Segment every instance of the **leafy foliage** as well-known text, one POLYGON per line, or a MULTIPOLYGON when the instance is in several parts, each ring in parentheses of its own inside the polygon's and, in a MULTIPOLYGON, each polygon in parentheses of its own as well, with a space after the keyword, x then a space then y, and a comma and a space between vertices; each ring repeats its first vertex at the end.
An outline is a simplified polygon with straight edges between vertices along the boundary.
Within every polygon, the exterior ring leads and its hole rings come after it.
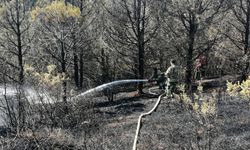
POLYGON ((52 87, 56 87, 63 83, 62 82, 66 80, 66 75, 63 73, 57 73, 56 70, 56 66, 54 65, 48 65, 47 68, 47 72, 43 73, 40 73, 36 71, 35 70, 32 66, 28 65, 25 65, 24 68, 27 75, 31 75, 34 78, 42 85, 46 85, 52 87))
POLYGON ((249 99, 250 101, 250 75, 247 80, 242 82, 243 83, 236 82, 238 83, 227 82, 227 92, 232 96, 240 96, 246 99, 249 99))
POLYGON ((207 99, 203 93, 203 87, 200 83, 198 87, 197 86, 198 94, 194 93, 194 97, 193 100, 191 99, 185 91, 185 88, 183 84, 181 87, 182 94, 181 92, 180 96, 181 100, 182 100, 185 105, 185 106, 190 107, 197 113, 203 115, 204 117, 207 116, 215 115, 216 113, 217 106, 216 105, 216 100, 215 96, 211 98, 207 99))
POLYGON ((65 2, 61 0, 58 0, 54 1, 50 4, 44 7, 40 7, 38 6, 33 10, 31 12, 31 16, 32 20, 35 20, 40 16, 47 21, 50 21, 54 19, 59 20, 63 22, 71 18, 75 18, 76 19, 80 17, 81 13, 79 7, 74 6, 70 4, 65 4, 65 2))

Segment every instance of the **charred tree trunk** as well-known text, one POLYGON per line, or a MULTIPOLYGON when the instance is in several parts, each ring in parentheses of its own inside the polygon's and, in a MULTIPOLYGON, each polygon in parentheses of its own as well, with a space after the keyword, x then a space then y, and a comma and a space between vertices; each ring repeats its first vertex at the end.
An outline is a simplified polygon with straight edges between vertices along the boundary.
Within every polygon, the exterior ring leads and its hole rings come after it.
POLYGON ((21 21, 20 16, 20 4, 19 0, 16 0, 16 20, 16 28, 17 48, 18 65, 19 69, 19 79, 18 96, 18 123, 17 130, 18 134, 24 127, 26 118, 25 111, 25 104, 23 100, 22 101, 23 88, 22 86, 24 82, 24 75, 23 58, 22 41, 21 21))
POLYGON ((22 35, 21 31, 21 27, 19 26, 21 26, 20 19, 19 1, 17 0, 16 1, 16 22, 17 32, 16 30, 17 41, 18 57, 19 73, 19 81, 21 85, 23 84, 24 80, 24 74, 23 59, 22 44, 22 39, 21 35, 22 35))
MULTIPOLYGON (((138 65, 139 67, 138 62, 138 57, 134 57, 133 59, 134 63, 133 69, 134 77, 135 79, 139 79, 138 72, 138 65)), ((135 54, 136 56, 139 54, 135 54)))
MULTIPOLYGON (((83 66, 84 68, 83 61, 83 52, 81 51, 79 55, 79 88, 82 89, 83 89, 83 73, 84 69, 83 66)), ((83 6, 84 0, 80 0, 80 12, 83 13, 83 6)))
POLYGON ((197 28, 197 24, 195 22, 195 15, 192 14, 191 18, 190 16, 189 25, 190 25, 189 28, 189 34, 188 39, 189 37, 188 46, 188 47, 186 59, 186 66, 187 68, 185 77, 186 79, 186 89, 188 92, 188 94, 192 94, 192 84, 193 68, 193 58, 194 46, 195 36, 197 28))
MULTIPOLYGON (((64 111, 67 115, 68 112, 67 99, 67 84, 65 80, 62 82, 62 97, 64 104, 64 111)), ((62 75, 63 73, 66 77, 66 64, 65 53, 65 49, 64 44, 65 43, 61 42, 61 69, 62 75)))
POLYGON ((79 88, 79 71, 78 60, 77 51, 76 42, 76 38, 74 33, 72 33, 73 43, 74 41, 73 46, 73 59, 74 71, 74 75, 75 87, 78 88, 79 88))
MULTIPOLYGON (((141 0, 137 0, 137 7, 136 9, 137 13, 135 13, 137 17, 136 23, 137 22, 138 44, 138 70, 139 76, 138 74, 139 79, 144 79, 144 61, 145 45, 144 40, 145 24, 144 15, 145 17, 145 12, 146 2, 144 2, 144 8, 142 11, 142 4, 141 0)), ((139 83, 138 87, 138 91, 140 94, 143 93, 143 83, 139 83)))
POLYGON ((83 11, 83 2, 84 4, 83 0, 80 0, 80 8, 81 14, 83 11))
POLYGON ((18 56, 19 70, 20 68, 19 75, 19 81, 21 85, 23 84, 24 80, 24 74, 23 59, 22 46, 21 37, 20 28, 18 28, 18 32, 17 36, 18 40, 18 56))
POLYGON ((193 67, 193 60, 192 62, 193 54, 193 42, 190 41, 189 46, 187 53, 186 64, 187 68, 186 73, 185 77, 186 75, 186 81, 187 89, 188 93, 191 93, 192 91, 192 77, 193 73, 192 75, 193 67))
MULTIPOLYGON (((247 55, 248 57, 249 53, 249 41, 250 25, 249 27, 250 23, 250 2, 248 1, 247 2, 246 20, 245 28, 244 47, 244 55, 247 55)), ((241 82, 246 80, 248 77, 248 71, 249 67, 250 63, 249 65, 249 60, 245 60, 247 61, 243 69, 242 74, 241 82)))
POLYGON ((73 57, 74 61, 74 77, 75 85, 78 89, 79 87, 79 72, 78 61, 78 57, 76 53, 74 53, 74 59, 73 57))
MULTIPOLYGON (((142 42, 140 42, 138 47, 139 51, 138 57, 139 61, 138 72, 139 70, 139 79, 144 79, 144 52, 145 54, 144 49, 144 44, 143 42, 145 41, 141 40, 140 41, 142 42)), ((138 89, 139 93, 143 93, 142 91, 143 87, 143 83, 139 83, 138 89)), ((143 37, 142 38, 143 40, 143 37)))
POLYGON ((79 86, 82 90, 83 86, 83 73, 84 69, 83 66, 84 68, 83 61, 83 52, 81 52, 79 58, 79 63, 80 67, 79 72, 80 78, 79 82, 79 86))

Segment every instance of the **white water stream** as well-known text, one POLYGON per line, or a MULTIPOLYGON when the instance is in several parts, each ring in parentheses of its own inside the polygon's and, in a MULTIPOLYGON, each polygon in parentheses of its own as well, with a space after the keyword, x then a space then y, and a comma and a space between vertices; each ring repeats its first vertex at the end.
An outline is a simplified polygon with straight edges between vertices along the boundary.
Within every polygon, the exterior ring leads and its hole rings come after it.
POLYGON ((108 88, 112 89, 115 86, 123 85, 124 84, 135 83, 144 82, 148 82, 148 80, 146 79, 131 79, 129 80, 122 80, 114 81, 109 83, 103 84, 101 85, 86 91, 74 97, 75 98, 84 97, 88 95, 96 92, 100 92, 108 88))
MULTIPOLYGON (((109 83, 103 84, 94 88, 88 90, 82 93, 71 98, 71 100, 85 98, 83 97, 90 96, 94 96, 93 94, 97 93, 95 92, 100 92, 106 89, 111 89, 117 86, 133 83, 136 84, 142 82, 148 82, 148 80, 144 79, 129 79, 127 80, 122 80, 114 81, 109 83)), ((41 102, 40 98, 42 97, 43 99, 43 103, 53 103, 55 102, 53 97, 49 96, 48 92, 43 91, 43 92, 35 90, 34 88, 28 86, 23 88, 24 93, 27 100, 32 104, 42 103, 41 102)), ((15 94, 16 96, 19 92, 15 85, 11 85, 3 86, 5 85, 0 85, 0 106, 5 107, 6 105, 4 97, 4 95, 8 97, 12 97, 12 100, 15 100, 15 94)), ((3 111, 0 110, 0 126, 3 126, 4 124, 4 115, 3 111)))

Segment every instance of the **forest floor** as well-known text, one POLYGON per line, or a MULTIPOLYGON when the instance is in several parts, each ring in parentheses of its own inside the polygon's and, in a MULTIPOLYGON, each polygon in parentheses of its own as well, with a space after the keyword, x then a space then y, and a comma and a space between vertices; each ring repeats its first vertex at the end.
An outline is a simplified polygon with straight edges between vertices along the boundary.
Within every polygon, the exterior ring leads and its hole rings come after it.
MULTIPOLYGON (((203 118, 192 110, 186 108, 181 104, 179 100, 163 98, 157 110, 150 115, 142 119, 142 126, 138 142, 138 150, 177 150, 188 149, 237 150, 246 150, 250 149, 250 121, 249 117, 250 113, 250 106, 247 101, 236 98, 229 97, 224 93, 217 107, 216 113, 213 117, 203 118)), ((93 135, 87 139, 89 140, 85 143, 89 143, 89 149, 121 150, 132 149, 132 146, 136 130, 137 122, 139 115, 144 112, 148 112, 153 107, 156 102, 157 98, 146 95, 143 97, 133 97, 135 93, 127 93, 124 95, 131 95, 131 97, 121 99, 117 99, 114 103, 103 102, 97 104, 98 110, 98 117, 102 118, 101 124, 93 135), (95 144, 96 142, 100 144, 95 144)), ((210 91, 206 91, 207 99, 211 95, 210 91)))
MULTIPOLYGON (((150 115, 142 119, 142 126, 138 140, 138 150, 183 150, 187 149, 202 150, 210 149, 213 150, 246 150, 250 149, 250 106, 248 101, 235 97, 230 97, 225 93, 223 93, 217 107, 216 114, 212 117, 206 118, 184 106, 179 100, 163 98, 157 110, 150 115)), ((39 145, 45 149, 73 149, 96 150, 127 150, 132 149, 138 118, 141 113, 148 112, 155 104, 158 97, 147 94, 143 96, 139 96, 134 92, 116 94, 114 102, 110 102, 104 97, 97 97, 93 99, 94 103, 93 113, 89 119, 83 120, 81 124, 73 129, 65 129, 59 128, 52 131, 45 129, 38 130, 34 135, 30 136, 28 131, 25 136, 19 138, 4 137, 0 139, 0 145, 5 149, 23 149, 25 144, 27 149, 39 149, 39 145)), ((212 95, 210 91, 205 92, 208 98, 212 95)))

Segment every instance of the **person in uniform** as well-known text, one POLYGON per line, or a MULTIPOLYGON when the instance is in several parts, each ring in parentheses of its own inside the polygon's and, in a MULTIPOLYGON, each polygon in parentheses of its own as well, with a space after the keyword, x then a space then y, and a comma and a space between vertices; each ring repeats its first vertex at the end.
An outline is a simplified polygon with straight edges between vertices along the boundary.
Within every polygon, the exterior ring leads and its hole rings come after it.
POLYGON ((157 81, 157 80, 161 73, 161 71, 156 68, 153 68, 153 72, 150 78, 149 77, 149 81, 157 81))
POLYGON ((200 54, 198 58, 196 60, 194 66, 195 75, 194 78, 196 80, 202 80, 205 76, 205 71, 206 61, 206 57, 202 54, 200 54))
POLYGON ((158 79, 158 83, 160 91, 161 90, 165 90, 165 86, 166 78, 164 73, 161 73, 158 79))
POLYGON ((155 67, 152 75, 149 79, 149 82, 153 82, 156 81, 156 82, 159 87, 159 89, 165 89, 165 78, 164 73, 163 73, 159 70, 156 68, 155 67))
POLYGON ((165 73, 165 77, 167 78, 166 82, 167 86, 166 91, 166 95, 167 97, 172 96, 170 97, 174 96, 172 94, 176 91, 176 87, 178 82, 179 73, 177 72, 179 71, 177 66, 176 64, 176 60, 171 60, 170 63, 171 65, 170 66, 165 73))

